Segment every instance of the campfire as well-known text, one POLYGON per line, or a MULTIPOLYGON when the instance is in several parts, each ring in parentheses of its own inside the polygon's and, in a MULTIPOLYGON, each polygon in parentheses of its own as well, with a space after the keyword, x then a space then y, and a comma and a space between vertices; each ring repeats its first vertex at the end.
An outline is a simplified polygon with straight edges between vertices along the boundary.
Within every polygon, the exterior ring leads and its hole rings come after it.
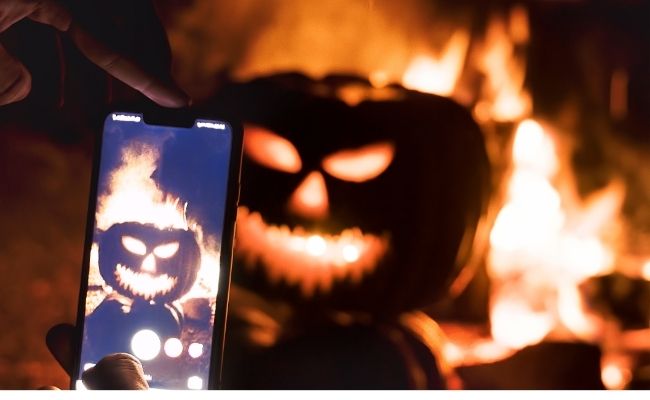
MULTIPOLYGON (((339 93, 348 104, 356 104, 365 98, 390 98, 390 84, 453 99, 468 108, 483 130, 493 170, 493 190, 484 243, 476 243, 475 252, 483 258, 478 262, 490 284, 468 285, 468 274, 462 274, 452 287, 452 294, 470 291, 488 291, 484 329, 445 322, 449 340, 444 350, 450 364, 457 366, 493 363, 512 356, 522 349, 544 342, 582 343, 601 350, 601 382, 610 389, 627 388, 632 378, 636 353, 650 347, 650 336, 642 336, 649 316, 631 331, 611 306, 611 291, 622 290, 627 297, 624 286, 646 282, 650 277, 650 245, 623 209, 630 206, 630 190, 624 171, 612 172, 593 186, 589 171, 577 170, 575 160, 584 150, 584 128, 576 121, 590 118, 580 114, 579 105, 590 100, 569 101, 545 97, 543 77, 534 61, 554 54, 538 54, 548 31, 541 22, 553 12, 539 4, 522 3, 505 6, 444 8, 440 3, 408 1, 399 10, 385 2, 329 2, 325 4, 280 5, 266 11, 275 17, 260 25, 247 25, 246 34, 255 39, 242 41, 245 49, 233 63, 232 74, 241 80, 278 71, 297 70, 317 78, 330 73, 352 72, 368 79, 375 91, 339 93), (531 22, 536 13, 541 14, 535 27, 531 22)), ((217 11, 209 2, 200 2, 172 20, 171 41, 177 55, 199 61, 193 71, 180 68, 179 73, 191 83, 190 73, 209 71, 233 53, 217 51, 207 58, 187 48, 189 27, 217 11)), ((628 116, 629 72, 624 65, 611 69, 602 114, 592 119, 607 127, 628 116)), ((606 135, 614 147, 621 148, 624 141, 616 140, 613 127, 606 135)), ((254 16, 241 10, 240 21, 252 21, 254 16)))

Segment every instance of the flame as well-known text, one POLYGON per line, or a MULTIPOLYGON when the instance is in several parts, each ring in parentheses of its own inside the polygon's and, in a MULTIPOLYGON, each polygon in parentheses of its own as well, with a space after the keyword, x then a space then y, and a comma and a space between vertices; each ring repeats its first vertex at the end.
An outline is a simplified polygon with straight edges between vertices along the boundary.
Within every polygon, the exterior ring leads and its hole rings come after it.
POLYGON ((526 119, 519 124, 515 135, 513 146, 513 163, 519 169, 527 170, 542 175, 547 178, 550 177, 557 172, 558 161, 555 146, 553 140, 544 131, 539 123, 531 119, 526 119))
POLYGON ((632 377, 630 359, 620 354, 606 354, 601 361, 601 378, 604 385, 607 389, 614 390, 624 389, 630 381, 632 377))
POLYGON ((595 340, 601 329, 600 321, 585 311, 577 287, 586 278, 611 271, 614 263, 613 248, 603 239, 620 211, 625 191, 622 183, 615 181, 582 202, 576 192, 574 179, 562 170, 556 140, 535 120, 525 120, 518 125, 513 142, 513 169, 506 193, 506 202, 497 215, 490 237, 491 248, 488 271, 495 286, 492 294, 490 315, 493 336, 497 342, 517 348, 536 343, 561 325, 577 337, 587 340, 595 340))
POLYGON ((537 293, 533 293, 525 288, 503 288, 492 291, 491 298, 492 306, 490 312, 491 332, 494 339, 499 344, 516 349, 538 343, 550 332, 554 325, 553 314, 542 304, 538 304, 537 293))
POLYGON ((575 333, 578 337, 592 341, 597 339, 603 331, 603 321, 586 309, 583 299, 580 294, 579 289, 573 284, 569 283, 560 287, 558 291, 558 306, 559 318, 570 331, 575 333))
POLYGON ((483 98, 476 104, 475 113, 481 121, 491 120, 501 122, 513 121, 518 120, 528 115, 532 108, 532 100, 530 95, 524 87, 526 65, 525 60, 516 45, 527 42, 527 14, 524 9, 514 9, 511 15, 510 30, 501 17, 494 17, 490 19, 486 32, 482 53, 477 62, 477 68, 487 77, 483 89, 483 98))
POLYGON ((493 363, 510 356, 516 351, 507 346, 502 345, 490 337, 486 337, 483 329, 474 325, 469 325, 453 323, 447 323, 440 326, 445 335, 445 339, 442 344, 442 354, 444 361, 454 368, 461 366, 467 366, 471 365, 493 363))
POLYGON ((488 339, 482 340, 475 340, 471 343, 457 344, 451 341, 445 343, 442 350, 445 360, 450 366, 455 368, 461 366, 494 363, 510 356, 515 353, 510 347, 502 345, 496 341, 488 339))
POLYGON ((458 30, 452 35, 441 54, 437 57, 430 55, 421 55, 416 57, 410 64, 403 76, 402 81, 403 86, 407 88, 443 96, 450 96, 452 95, 459 77, 463 68, 469 42, 469 33, 464 30, 458 30))
POLYGON ((517 4, 512 7, 509 16, 509 34, 515 44, 525 44, 529 41, 530 33, 528 13, 527 9, 522 4, 517 4))
POLYGON ((109 182, 110 190, 108 194, 99 198, 96 216, 96 227, 104 231, 114 224, 131 221, 142 223, 150 223, 161 229, 166 228, 187 229, 188 225, 185 219, 184 206, 179 200, 160 191, 151 177, 155 170, 159 155, 155 148, 141 144, 136 144, 124 149, 121 160, 122 164, 110 175, 109 182))
MULTIPOLYGON (((209 298, 213 307, 218 289, 219 269, 219 246, 214 237, 204 235, 201 226, 195 221, 186 219, 185 205, 180 199, 162 192, 151 177, 156 168, 160 155, 155 147, 141 143, 134 143, 122 150, 120 165, 110 173, 108 180, 108 191, 98 199, 98 205, 96 215, 96 228, 102 230, 106 230, 116 223, 135 222, 154 225, 160 229, 170 228, 190 230, 194 232, 201 252, 201 263, 195 284, 179 301, 181 303, 190 298, 201 297, 209 298)), ((91 248, 90 259, 89 293, 86 308, 86 315, 90 314, 112 290, 102 279, 98 263, 98 248, 95 242, 91 248), (101 291, 93 289, 101 286, 101 291)), ((116 272, 126 285, 137 286, 141 292, 151 295, 158 291, 169 291, 172 279, 166 276, 154 277, 147 274, 133 273, 129 276, 123 269, 116 272)))

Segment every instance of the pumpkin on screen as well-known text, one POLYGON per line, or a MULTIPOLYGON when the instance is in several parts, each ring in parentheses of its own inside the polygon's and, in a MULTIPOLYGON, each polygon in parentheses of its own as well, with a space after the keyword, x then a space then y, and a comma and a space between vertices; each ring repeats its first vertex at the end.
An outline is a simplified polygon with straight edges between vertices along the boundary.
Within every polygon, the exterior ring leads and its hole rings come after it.
POLYGON ((189 291, 195 283, 200 264, 200 251, 193 232, 189 230, 177 229, 160 229, 152 225, 134 222, 117 223, 101 234, 99 244, 99 269, 106 283, 119 294, 131 299, 155 303, 170 303, 180 298, 189 291))
POLYGON ((244 123, 244 163, 236 232, 234 281, 267 297, 281 299, 301 306, 367 312, 376 315, 393 315, 427 305, 443 295, 466 261, 477 226, 487 203, 488 162, 480 131, 466 110, 451 100, 404 89, 395 85, 379 90, 360 78, 337 76, 317 81, 298 74, 281 74, 223 86, 209 106, 244 123))

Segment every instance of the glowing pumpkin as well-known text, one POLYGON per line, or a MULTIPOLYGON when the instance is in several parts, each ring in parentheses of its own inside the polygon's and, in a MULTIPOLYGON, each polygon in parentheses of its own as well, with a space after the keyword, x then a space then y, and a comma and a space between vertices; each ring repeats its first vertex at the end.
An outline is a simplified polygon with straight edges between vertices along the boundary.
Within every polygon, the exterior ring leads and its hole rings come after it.
POLYGON ((268 297, 288 300, 299 304, 388 315, 423 306, 441 296, 466 260, 477 224, 487 201, 488 163, 480 132, 466 110, 450 100, 391 86, 385 89, 387 95, 378 96, 366 81, 355 78, 338 77, 315 81, 297 74, 285 74, 225 85, 209 106, 245 123, 244 160, 240 205, 237 222, 234 277, 236 282, 268 297), (348 104, 338 96, 351 86, 367 91, 366 99, 348 104))
POLYGON ((128 298, 163 303, 174 301, 189 291, 196 279, 200 263, 200 251, 193 232, 180 229, 161 230, 151 225, 130 222, 113 225, 101 235, 99 245, 99 269, 105 281, 114 291, 128 298))

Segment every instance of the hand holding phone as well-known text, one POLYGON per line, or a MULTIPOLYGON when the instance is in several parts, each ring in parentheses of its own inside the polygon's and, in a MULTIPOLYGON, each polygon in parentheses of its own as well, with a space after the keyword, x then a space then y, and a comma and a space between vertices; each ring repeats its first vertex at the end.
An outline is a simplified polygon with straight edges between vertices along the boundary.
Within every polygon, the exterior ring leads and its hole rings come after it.
MULTIPOLYGON (((138 390, 149 389, 140 361, 132 355, 124 353, 110 354, 98 362, 94 367, 84 371, 81 378, 85 387, 96 390, 138 390)), ((77 330, 74 325, 63 323, 51 327, 46 336, 46 342, 48 349, 63 369, 70 376, 74 375, 73 370, 73 364, 75 364, 75 353, 74 349, 76 345, 77 330)), ((38 388, 44 390, 60 390, 57 386, 45 385, 38 388)))
POLYGON ((148 124, 142 114, 112 113, 107 117, 95 170, 89 212, 89 219, 77 325, 80 333, 80 353, 73 371, 74 386, 83 387, 79 376, 105 356, 114 353, 130 353, 142 363, 149 386, 154 388, 201 389, 217 387, 220 375, 230 272, 233 233, 237 202, 241 153, 241 133, 225 122, 196 119, 191 126, 169 126, 148 124))

